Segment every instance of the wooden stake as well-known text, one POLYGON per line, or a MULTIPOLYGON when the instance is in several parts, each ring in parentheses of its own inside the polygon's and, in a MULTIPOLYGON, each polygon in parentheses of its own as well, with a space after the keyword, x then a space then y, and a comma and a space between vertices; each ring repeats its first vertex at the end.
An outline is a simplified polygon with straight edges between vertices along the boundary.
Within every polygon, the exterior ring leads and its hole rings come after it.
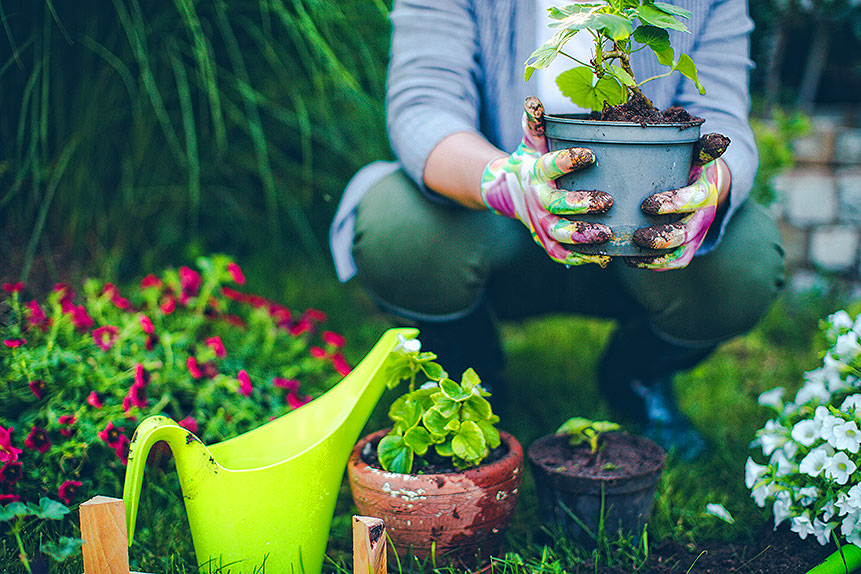
POLYGON ((102 496, 96 496, 79 505, 81 536, 84 541, 82 550, 83 554, 84 574, 130 574, 129 567, 127 530, 124 500, 102 496))
POLYGON ((353 574, 387 574, 386 550, 387 545, 384 521, 377 518, 358 516, 353 515, 353 574))

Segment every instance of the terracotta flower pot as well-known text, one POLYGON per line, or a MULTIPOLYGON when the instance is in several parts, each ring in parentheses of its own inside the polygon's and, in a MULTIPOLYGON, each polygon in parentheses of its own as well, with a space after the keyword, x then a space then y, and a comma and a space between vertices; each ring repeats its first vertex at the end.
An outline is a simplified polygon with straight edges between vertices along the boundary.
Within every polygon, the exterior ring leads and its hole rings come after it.
POLYGON ((603 497, 605 532, 611 536, 620 531, 628 534, 640 532, 650 516, 657 484, 663 469, 666 454, 656 443, 644 437, 621 432, 612 432, 602 437, 598 456, 591 455, 587 444, 570 447, 567 437, 551 434, 538 439, 530 445, 527 455, 538 493, 540 517, 545 523, 559 526, 567 536, 589 546, 595 544, 595 539, 582 529, 582 524, 596 537, 599 529, 603 497))
POLYGON ((403 474, 387 472, 371 466, 362 459, 361 453, 369 444, 372 449, 389 430, 381 430, 364 437, 355 446, 348 462, 347 472, 354 501, 360 514, 380 518, 384 521, 395 551, 402 558, 411 553, 421 560, 434 553, 437 559, 452 559, 471 568, 497 551, 514 512, 520 488, 523 468, 523 450, 517 440, 508 433, 500 432, 502 442, 508 446, 508 451, 501 459, 459 472, 434 474, 403 474))

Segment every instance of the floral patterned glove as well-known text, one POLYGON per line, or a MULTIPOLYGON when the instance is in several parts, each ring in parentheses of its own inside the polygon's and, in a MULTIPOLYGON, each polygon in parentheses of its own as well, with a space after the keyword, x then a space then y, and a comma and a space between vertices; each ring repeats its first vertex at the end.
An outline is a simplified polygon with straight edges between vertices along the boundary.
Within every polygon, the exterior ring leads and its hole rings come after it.
POLYGON ((603 267, 611 260, 608 256, 580 254, 567 249, 563 244, 600 243, 610 238, 613 231, 606 225, 566 219, 562 216, 606 212, 612 205, 613 199, 608 193, 597 191, 572 191, 558 190, 554 180, 562 175, 588 167, 596 160, 593 152, 585 148, 571 148, 548 153, 548 146, 544 132, 544 113, 542 104, 536 97, 526 99, 523 120, 524 137, 514 154, 497 158, 488 163, 483 173, 481 187, 482 199, 490 210, 504 216, 518 219, 529 229, 533 238, 554 261, 569 265, 597 263, 603 267))
POLYGON ((643 200, 641 207, 646 214, 656 215, 686 213, 678 222, 657 225, 637 229, 632 240, 640 246, 655 249, 665 249, 676 248, 667 253, 653 257, 631 257, 624 260, 631 266, 661 271, 686 267, 703 241, 715 217, 721 180, 721 174, 717 159, 726 149, 729 144, 729 139, 719 134, 709 134, 701 138, 695 154, 688 187, 654 194, 643 200))

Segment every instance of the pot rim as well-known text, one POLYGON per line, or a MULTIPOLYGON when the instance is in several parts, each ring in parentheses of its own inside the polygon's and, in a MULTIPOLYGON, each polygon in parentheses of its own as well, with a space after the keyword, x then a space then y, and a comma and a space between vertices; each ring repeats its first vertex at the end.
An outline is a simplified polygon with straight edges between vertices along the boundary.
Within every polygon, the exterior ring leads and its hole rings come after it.
POLYGON ((374 442, 389 433, 391 427, 375 431, 362 437, 354 446, 347 465, 361 472, 365 469, 378 472, 384 473, 393 477, 415 477, 434 481, 437 477, 462 476, 468 478, 472 475, 488 473, 493 471, 504 472, 500 468, 509 467, 513 468, 522 467, 525 458, 523 447, 515 437, 506 431, 499 430, 501 440, 509 446, 508 451, 502 458, 487 464, 483 464, 460 471, 444 473, 417 473, 411 474, 397 473, 371 466, 362 459, 361 452, 366 444, 374 442))
POLYGON ((700 126, 705 123, 705 119, 701 118, 697 118, 690 122, 658 123, 649 123, 643 124, 636 122, 603 120, 590 118, 588 114, 551 114, 545 113, 544 118, 553 122, 565 124, 570 124, 594 126, 596 125, 609 126, 651 128, 666 128, 683 129, 700 126))

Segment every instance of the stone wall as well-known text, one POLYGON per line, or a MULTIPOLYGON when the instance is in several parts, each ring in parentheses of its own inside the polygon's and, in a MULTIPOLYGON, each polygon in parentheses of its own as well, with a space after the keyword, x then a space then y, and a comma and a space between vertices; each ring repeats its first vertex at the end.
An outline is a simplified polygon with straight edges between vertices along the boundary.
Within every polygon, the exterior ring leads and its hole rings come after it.
POLYGON ((811 116, 811 133, 793 143, 796 166, 777 177, 773 183, 778 196, 771 208, 780 225, 790 270, 803 275, 813 273, 842 279, 856 285, 861 284, 861 131, 855 117, 845 112, 817 112, 811 116))

